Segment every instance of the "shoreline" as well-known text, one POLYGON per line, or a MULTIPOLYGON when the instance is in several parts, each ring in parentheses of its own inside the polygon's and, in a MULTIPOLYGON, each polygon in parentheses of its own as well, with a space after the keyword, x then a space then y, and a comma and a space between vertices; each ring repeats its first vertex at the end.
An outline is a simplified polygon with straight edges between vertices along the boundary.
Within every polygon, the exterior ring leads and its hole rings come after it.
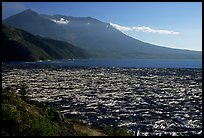
MULTIPOLYGON (((147 68, 154 69, 152 68, 163 69, 202 69, 202 60, 199 60, 200 63, 201 61, 201 65, 184 65, 188 63, 186 63, 183 65, 178 65, 182 63, 170 64, 168 66, 167 62, 166 65, 163 63, 155 63, 153 62, 146 65, 143 63, 138 63, 140 65, 137 65, 137 60, 135 62, 133 66, 130 66, 128 62, 124 62, 120 63, 121 60, 117 60, 115 61, 119 61, 114 63, 109 61, 107 64, 106 60, 101 60, 102 63, 101 64, 99 59, 99 61, 97 60, 91 61, 88 59, 80 60, 82 59, 76 59, 74 60, 65 60, 67 61, 61 60, 55 60, 36 62, 17 62, 19 61, 13 62, 2 62, 2 65, 11 65, 34 66, 50 66, 54 67, 54 66, 58 67, 75 68, 122 68, 120 69, 125 68, 129 69, 134 68, 147 68), (95 62, 93 63, 90 62, 95 62), (111 65, 112 64, 114 65, 111 65)), ((138 60, 141 62, 143 61, 138 60)), ((135 60, 131 61, 132 62, 135 60)))

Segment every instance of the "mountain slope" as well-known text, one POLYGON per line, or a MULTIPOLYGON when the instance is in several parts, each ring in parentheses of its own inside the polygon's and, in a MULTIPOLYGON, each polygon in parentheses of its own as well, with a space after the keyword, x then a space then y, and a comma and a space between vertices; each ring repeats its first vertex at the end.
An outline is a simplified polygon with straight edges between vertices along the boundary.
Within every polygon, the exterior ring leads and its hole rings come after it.
POLYGON ((201 52, 175 49, 163 47, 147 43, 141 41, 128 36, 113 27, 108 23, 102 22, 96 19, 89 17, 77 17, 58 15, 54 15, 52 16, 43 14, 39 14, 29 9, 8 18, 3 21, 6 24, 20 28, 36 35, 40 35, 48 37, 54 39, 65 41, 78 46, 89 51, 94 58, 169 58, 173 59, 178 58, 183 58, 188 59, 197 58, 201 59, 201 52))
POLYGON ((86 52, 82 49, 74 46, 66 42, 50 39, 44 38, 39 36, 35 36, 22 30, 7 26, 3 25, 2 26, 2 41, 3 39, 2 53, 3 61, 28 61, 43 60, 64 59, 83 58, 87 58, 88 56, 86 52))

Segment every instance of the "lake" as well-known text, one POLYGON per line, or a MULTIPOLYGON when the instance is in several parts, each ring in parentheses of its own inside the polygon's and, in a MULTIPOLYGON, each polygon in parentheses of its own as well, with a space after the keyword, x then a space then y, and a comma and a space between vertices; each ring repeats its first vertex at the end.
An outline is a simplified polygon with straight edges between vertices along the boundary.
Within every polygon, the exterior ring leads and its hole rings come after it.
POLYGON ((202 68, 202 60, 188 60, 190 59, 182 60, 162 59, 156 59, 158 60, 152 59, 109 59, 78 59, 76 60, 57 60, 51 61, 33 62, 16 62, 14 63, 21 64, 28 64, 47 65, 56 65, 72 67, 117 67, 136 68, 202 68))
MULTIPOLYGON (((29 95, 32 100, 46 103, 56 108, 68 119, 77 119, 85 121, 88 125, 99 126, 105 124, 114 128, 125 128, 135 133, 138 132, 143 136, 157 136, 161 135, 178 136, 191 136, 202 135, 202 68, 196 68, 125 68, 88 68, 74 67, 77 64, 82 65, 103 65, 100 63, 103 63, 110 66, 119 64, 120 66, 125 64, 127 67, 127 61, 122 64, 118 61, 113 63, 109 62, 103 62, 99 61, 91 62, 79 60, 75 61, 61 62, 63 61, 48 62, 47 66, 35 64, 45 64, 45 62, 40 63, 28 64, 2 64, 2 89, 9 85, 18 92, 18 85, 23 81, 29 84, 29 95), (72 65, 73 67, 57 66, 59 65, 72 65)), ((132 61, 132 65, 139 65, 132 61)))

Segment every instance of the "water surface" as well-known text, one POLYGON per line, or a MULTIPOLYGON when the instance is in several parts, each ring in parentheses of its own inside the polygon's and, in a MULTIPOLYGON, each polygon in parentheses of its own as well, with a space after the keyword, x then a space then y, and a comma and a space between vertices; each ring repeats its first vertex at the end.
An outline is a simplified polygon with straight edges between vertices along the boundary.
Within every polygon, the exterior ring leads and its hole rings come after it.
POLYGON ((56 65, 74 67, 117 67, 136 68, 202 68, 202 60, 196 60, 182 59, 183 60, 168 59, 125 59, 121 60, 117 59, 78 59, 76 60, 55 60, 51 61, 33 62, 15 62, 18 64, 30 64, 49 65, 56 65))

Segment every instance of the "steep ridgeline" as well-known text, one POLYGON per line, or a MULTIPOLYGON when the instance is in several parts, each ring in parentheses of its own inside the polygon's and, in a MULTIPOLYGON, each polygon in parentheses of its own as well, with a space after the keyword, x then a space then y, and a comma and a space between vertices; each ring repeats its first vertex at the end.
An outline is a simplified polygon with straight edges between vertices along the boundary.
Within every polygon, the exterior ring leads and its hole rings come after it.
POLYGON ((66 42, 50 39, 44 38, 39 36, 35 36, 25 31, 8 26, 2 25, 2 39, 3 43, 2 47, 2 57, 3 61, 34 61, 43 60, 64 59, 70 59, 87 58, 88 56, 86 52, 82 49, 74 46, 66 42))
POLYGON ((169 59, 201 59, 201 52, 168 48, 147 43, 141 41, 128 36, 113 27, 108 23, 102 22, 96 19, 89 17, 77 17, 58 15, 54 15, 52 16, 43 14, 39 14, 29 9, 8 18, 3 21, 3 23, 25 30, 33 34, 48 37, 54 39, 65 41, 82 48, 87 50, 92 56, 92 58, 141 58, 146 59, 150 58, 169 59))

